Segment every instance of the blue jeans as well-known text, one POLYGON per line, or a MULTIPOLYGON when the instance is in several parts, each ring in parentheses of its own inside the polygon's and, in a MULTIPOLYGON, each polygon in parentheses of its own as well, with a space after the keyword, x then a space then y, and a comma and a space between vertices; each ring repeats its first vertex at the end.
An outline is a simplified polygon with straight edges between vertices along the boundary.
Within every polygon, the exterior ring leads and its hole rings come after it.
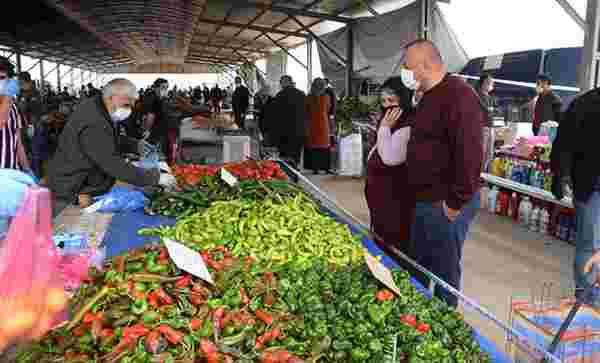
MULTIPOLYGON (((460 289, 461 277, 462 270, 461 265, 463 246, 470 226, 480 206, 480 196, 478 192, 468 203, 464 205, 458 218, 453 222, 448 219, 445 213, 442 202, 416 202, 415 218, 411 230, 411 237, 413 241, 416 261, 431 272, 458 290, 460 289)), ((458 298, 439 285, 435 288, 435 295, 449 305, 454 307, 458 305, 458 298)), ((430 286, 429 278, 422 274, 417 274, 416 278, 426 287, 430 286)))
MULTIPOLYGON (((583 202, 579 200, 575 200, 576 216, 576 232, 577 230, 575 261, 574 271, 576 288, 577 288, 576 295, 579 296, 585 288, 591 287, 597 274, 592 274, 586 275, 583 271, 585 264, 594 253, 600 250, 600 191, 594 191, 587 201, 583 202)), ((593 296, 598 296, 597 290, 593 296)))

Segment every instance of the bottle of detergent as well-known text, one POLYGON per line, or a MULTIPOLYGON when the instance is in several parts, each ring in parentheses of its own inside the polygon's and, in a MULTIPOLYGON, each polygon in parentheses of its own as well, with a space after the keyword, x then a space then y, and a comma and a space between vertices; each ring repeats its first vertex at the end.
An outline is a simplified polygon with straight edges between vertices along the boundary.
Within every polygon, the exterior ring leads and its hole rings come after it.
POLYGON ((514 219, 514 220, 518 220, 519 216, 519 200, 517 192, 513 192, 511 198, 508 213, 508 217, 510 217, 514 219))
POLYGON ((496 203, 496 213, 499 215, 505 216, 507 213, 507 209, 508 205, 509 197, 508 193, 504 192, 500 192, 498 195, 496 203))
POLYGON ((488 205, 488 210, 491 214, 496 212, 496 203, 499 191, 497 186, 494 186, 488 195, 488 202, 487 207, 488 205))
POLYGON ((544 189, 547 191, 551 191, 553 176, 552 172, 548 169, 546 172, 544 183, 544 189))
POLYGON ((536 206, 531 213, 529 223, 529 230, 533 232, 535 232, 539 231, 540 210, 540 208, 536 206))
POLYGON ((530 200, 529 196, 524 196, 519 206, 519 220, 521 225, 525 228, 529 228, 529 221, 531 213, 532 208, 532 204, 530 200))
POLYGON ((543 208, 540 213, 539 230, 540 234, 546 235, 548 234, 550 218, 550 214, 547 208, 543 208))

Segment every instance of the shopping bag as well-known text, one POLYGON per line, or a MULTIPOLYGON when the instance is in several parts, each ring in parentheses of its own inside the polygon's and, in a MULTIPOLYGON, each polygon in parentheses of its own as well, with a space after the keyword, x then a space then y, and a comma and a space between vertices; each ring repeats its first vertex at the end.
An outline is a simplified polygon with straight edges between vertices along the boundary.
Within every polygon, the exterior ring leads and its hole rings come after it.
POLYGON ((357 133, 356 134, 352 134, 342 138, 339 144, 339 169, 338 174, 345 176, 361 176, 363 171, 363 150, 361 134, 357 133))
POLYGON ((123 187, 114 187, 110 192, 95 198, 96 202, 87 208, 86 207, 86 212, 90 213, 95 212, 110 213, 127 212, 141 210, 147 205, 149 201, 145 196, 143 192, 123 187))
POLYGON ((66 298, 58 272, 60 257, 52 239, 50 192, 43 188, 31 187, 26 190, 24 202, 20 207, 12 221, 5 240, 0 250, 0 317, 0 351, 10 344, 23 340, 42 336, 52 327, 59 313, 63 311, 66 305, 66 298))

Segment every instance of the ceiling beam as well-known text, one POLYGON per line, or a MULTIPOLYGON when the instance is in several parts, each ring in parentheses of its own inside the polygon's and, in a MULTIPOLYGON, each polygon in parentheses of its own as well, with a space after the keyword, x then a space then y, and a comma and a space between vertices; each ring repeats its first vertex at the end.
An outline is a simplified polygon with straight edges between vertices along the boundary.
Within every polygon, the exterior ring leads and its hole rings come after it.
POLYGON ((243 60, 228 58, 224 57, 210 56, 195 54, 191 54, 186 57, 186 59, 205 60, 211 60, 232 64, 238 64, 243 62, 243 60))
POLYGON ((585 31, 586 29, 586 22, 583 18, 576 10, 569 1, 570 0, 556 0, 556 1, 572 19, 573 20, 585 31))
POLYGON ((308 32, 313 38, 321 44, 333 54, 341 61, 342 61, 344 65, 347 64, 347 59, 342 56, 329 45, 305 25, 298 19, 296 17, 292 16, 291 18, 304 30, 308 32))
POLYGON ((203 18, 199 20, 199 21, 204 23, 239 28, 257 31, 261 32, 265 32, 290 36, 302 38, 306 38, 306 35, 298 32, 289 31, 268 27, 252 25, 248 25, 241 23, 203 18))
POLYGON ((351 18, 334 15, 318 12, 311 11, 304 9, 299 9, 282 6, 265 4, 264 3, 248 2, 241 5, 261 9, 265 9, 273 12, 277 12, 289 15, 309 17, 337 22, 346 23, 355 21, 351 18))
POLYGON ((264 36, 268 38, 270 40, 285 53, 303 67, 307 70, 308 70, 308 67, 296 57, 287 50, 289 49, 287 49, 281 45, 270 36, 268 34, 264 34, 264 36))
POLYGON ((208 42, 194 42, 190 44, 192 45, 190 46, 198 46, 211 47, 225 49, 229 49, 234 50, 232 49, 243 51, 257 53, 266 54, 270 54, 269 52, 264 50, 265 49, 249 48, 238 48, 230 46, 228 46, 224 44, 219 44, 208 42))

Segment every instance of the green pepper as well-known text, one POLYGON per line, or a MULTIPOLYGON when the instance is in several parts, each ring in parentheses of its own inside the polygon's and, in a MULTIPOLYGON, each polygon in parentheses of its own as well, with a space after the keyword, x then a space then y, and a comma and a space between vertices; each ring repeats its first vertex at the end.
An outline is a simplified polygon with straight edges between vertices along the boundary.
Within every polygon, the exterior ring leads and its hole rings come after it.
POLYGON ((360 348, 354 348, 351 352, 351 357, 354 362, 362 362, 368 360, 370 356, 370 352, 364 349, 360 348))
POLYGON ((383 347, 383 343, 378 339, 374 339, 369 342, 369 349, 373 352, 377 353, 383 351, 384 345, 383 347))
MULTIPOLYGON (((262 304, 262 300, 261 298, 257 296, 252 299, 250 305, 249 303, 249 308, 251 311, 255 311, 259 309, 260 308, 262 304)), ((290 306, 291 308, 291 305, 290 306)))
POLYGON ((219 308, 217 307, 222 307, 224 304, 222 299, 209 299, 208 304, 209 308, 212 310, 219 308))
POLYGON ((89 333, 78 338, 78 344, 81 345, 85 345, 92 344, 94 341, 94 339, 89 333))
POLYGON ((144 323, 148 324, 156 321, 160 319, 160 314, 157 312, 153 310, 149 310, 144 313, 142 318, 144 323))
POLYGON ((205 319, 203 324, 202 328, 199 333, 200 337, 209 337, 213 335, 213 323, 212 319, 205 319))
POLYGON ((139 272, 143 270, 144 268, 144 264, 141 262, 131 262, 126 264, 126 271, 131 273, 134 272, 139 272))
POLYGON ((134 285, 134 290, 141 292, 143 292, 147 291, 147 285, 141 282, 136 282, 134 285))
POLYGON ((246 336, 246 333, 243 332, 236 335, 223 338, 222 343, 222 344, 227 345, 235 345, 240 343, 243 342, 246 336))
POLYGON ((352 349, 353 345, 351 341, 347 340, 335 340, 332 345, 333 349, 339 351, 349 351, 352 349))
POLYGON ((137 315, 140 315, 144 313, 148 308, 148 303, 144 300, 137 300, 132 304, 131 308, 131 312, 137 315))
POLYGON ((235 326, 233 325, 228 325, 223 331, 223 335, 226 336, 230 336, 234 334, 235 334, 236 330, 237 330, 235 326))

